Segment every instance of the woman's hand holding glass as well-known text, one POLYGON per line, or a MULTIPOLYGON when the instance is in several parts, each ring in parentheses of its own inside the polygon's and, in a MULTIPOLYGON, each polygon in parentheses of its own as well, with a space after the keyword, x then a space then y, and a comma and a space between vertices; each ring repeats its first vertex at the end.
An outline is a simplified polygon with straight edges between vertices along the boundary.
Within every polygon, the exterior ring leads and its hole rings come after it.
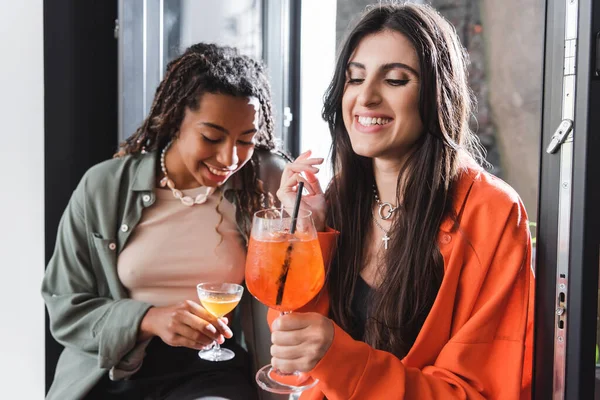
POLYGON ((225 338, 232 338, 232 332, 227 325, 228 319, 215 317, 196 302, 188 300, 175 305, 150 308, 141 323, 139 339, 144 340, 154 336, 160 337, 166 344, 176 347, 186 347, 198 350, 204 350, 215 342, 223 343, 225 338))
POLYGON ((307 372, 313 369, 323 357, 332 344, 334 333, 334 327, 331 320, 317 313, 293 313, 282 315, 273 322, 271 327, 272 331, 271 363, 274 368, 284 373, 301 372, 307 372))
POLYGON ((296 194, 298 182, 304 182, 304 187, 308 193, 302 196, 302 202, 300 208, 311 212, 315 227, 317 231, 323 231, 325 228, 326 206, 326 202, 324 194, 319 182, 315 175, 320 170, 314 165, 319 165, 324 162, 324 158, 310 158, 311 154, 310 149, 297 157, 295 161, 286 165, 282 175, 280 187, 276 194, 283 207, 293 209, 296 198, 296 194))

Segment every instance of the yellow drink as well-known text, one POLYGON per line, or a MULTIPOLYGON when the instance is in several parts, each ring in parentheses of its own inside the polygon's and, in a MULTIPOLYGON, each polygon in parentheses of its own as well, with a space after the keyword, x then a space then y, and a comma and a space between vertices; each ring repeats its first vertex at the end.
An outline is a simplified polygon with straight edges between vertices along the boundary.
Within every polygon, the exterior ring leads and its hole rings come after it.
POLYGON ((236 294, 228 294, 210 293, 206 293, 206 295, 200 297, 200 301, 203 307, 207 310, 213 315, 219 318, 222 317, 230 312, 236 307, 240 300, 240 296, 236 294))

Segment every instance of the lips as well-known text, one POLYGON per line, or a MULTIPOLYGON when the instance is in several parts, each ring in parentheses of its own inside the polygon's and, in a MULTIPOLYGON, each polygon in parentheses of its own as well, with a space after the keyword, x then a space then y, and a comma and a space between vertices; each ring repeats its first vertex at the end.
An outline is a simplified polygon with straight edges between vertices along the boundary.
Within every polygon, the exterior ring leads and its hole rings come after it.
POLYGON ((383 117, 372 117, 358 116, 357 119, 360 124, 364 126, 381 125, 385 125, 392 121, 392 119, 391 118, 383 117))
POLYGON ((356 115, 354 119, 354 125, 357 130, 362 133, 376 133, 386 128, 392 123, 393 119, 388 117, 384 115, 375 115, 356 115))
POLYGON ((206 168, 208 172, 208 178, 213 181, 219 183, 224 181, 233 174, 237 168, 237 165, 234 169, 229 169, 217 168, 204 163, 203 164, 206 168))

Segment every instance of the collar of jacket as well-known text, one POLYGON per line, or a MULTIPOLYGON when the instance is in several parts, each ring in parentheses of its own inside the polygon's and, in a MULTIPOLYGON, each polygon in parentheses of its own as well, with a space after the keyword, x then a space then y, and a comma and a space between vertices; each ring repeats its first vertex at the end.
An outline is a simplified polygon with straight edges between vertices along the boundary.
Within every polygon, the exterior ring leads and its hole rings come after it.
POLYGON ((447 233, 455 232, 459 227, 462 216, 466 206, 469 195, 474 184, 478 179, 483 170, 481 167, 475 166, 463 168, 459 173, 459 178, 457 182, 454 194, 454 203, 453 207, 454 211, 454 216, 446 216, 443 220, 440 226, 440 230, 447 233))
MULTIPOLYGON (((151 193, 155 191, 157 167, 158 166, 159 152, 155 150, 139 156, 139 158, 134 177, 131 182, 130 186, 130 190, 134 192, 151 193)), ((236 211, 235 218, 238 229, 246 244, 249 239, 247 233, 252 219, 239 211, 235 193, 241 184, 237 180, 232 177, 220 188, 225 198, 230 202, 236 206, 236 211)), ((148 205, 153 204, 153 200, 146 204, 148 205)))

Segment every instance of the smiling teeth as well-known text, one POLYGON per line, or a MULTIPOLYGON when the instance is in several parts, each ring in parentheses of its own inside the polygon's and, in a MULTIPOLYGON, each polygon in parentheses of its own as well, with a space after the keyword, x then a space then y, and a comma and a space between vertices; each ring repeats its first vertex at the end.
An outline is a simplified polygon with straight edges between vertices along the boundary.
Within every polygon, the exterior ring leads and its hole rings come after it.
POLYGON ((229 174, 231 172, 229 171, 225 171, 216 169, 209 166, 207 166, 207 167, 212 174, 220 176, 225 176, 229 174))
POLYGON ((361 125, 365 126, 380 125, 384 125, 390 122, 392 120, 388 118, 380 118, 362 117, 358 117, 358 121, 361 125))

